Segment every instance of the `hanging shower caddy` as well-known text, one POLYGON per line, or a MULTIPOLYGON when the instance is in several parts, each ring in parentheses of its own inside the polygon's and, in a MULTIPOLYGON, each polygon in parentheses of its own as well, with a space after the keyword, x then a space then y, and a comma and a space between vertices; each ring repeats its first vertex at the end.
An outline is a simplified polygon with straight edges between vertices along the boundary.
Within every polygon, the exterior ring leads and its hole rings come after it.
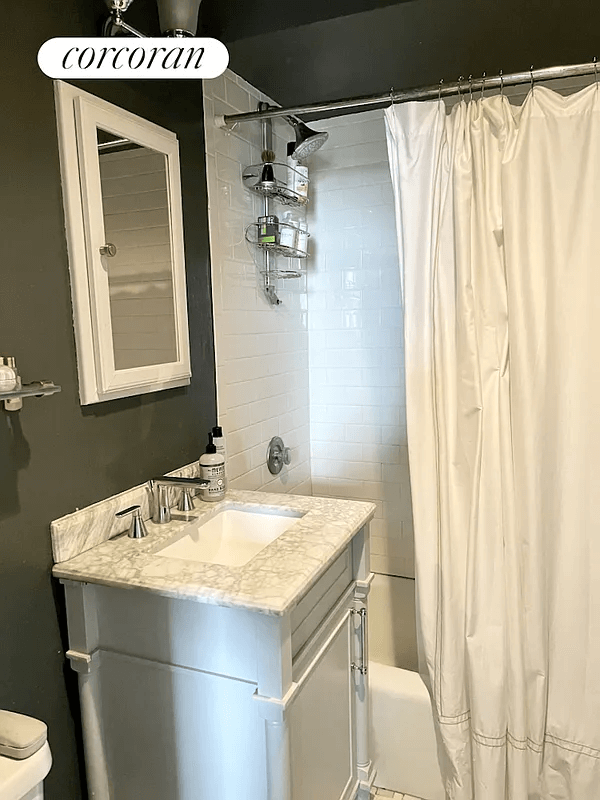
MULTIPOLYGON (((298 279, 307 273, 302 264, 308 256, 308 233, 305 222, 296 225, 278 219, 271 209, 272 204, 305 210, 308 202, 307 190, 308 178, 288 165, 270 159, 263 162, 245 167, 242 172, 242 182, 245 188, 262 198, 262 212, 259 220, 248 225, 245 230, 245 238, 264 281, 264 291, 270 303, 278 306, 281 302, 276 293, 275 281, 283 279, 298 279), (305 181, 306 193, 302 193, 289 186, 297 180, 290 181, 290 174, 293 180, 297 175, 305 181), (286 267, 280 266, 279 258, 293 259, 297 262, 286 267)), ((273 158, 271 120, 262 121, 263 159, 267 153, 273 158)))

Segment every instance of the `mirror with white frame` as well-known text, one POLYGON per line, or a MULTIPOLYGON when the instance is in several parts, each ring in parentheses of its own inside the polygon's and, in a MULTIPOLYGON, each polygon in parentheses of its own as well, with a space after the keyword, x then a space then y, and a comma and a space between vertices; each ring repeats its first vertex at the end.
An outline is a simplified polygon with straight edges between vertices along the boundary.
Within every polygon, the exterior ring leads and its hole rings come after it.
POLYGON ((173 133, 61 81, 55 82, 63 191, 65 209, 81 404, 86 404, 189 384, 190 368, 178 143, 173 133))

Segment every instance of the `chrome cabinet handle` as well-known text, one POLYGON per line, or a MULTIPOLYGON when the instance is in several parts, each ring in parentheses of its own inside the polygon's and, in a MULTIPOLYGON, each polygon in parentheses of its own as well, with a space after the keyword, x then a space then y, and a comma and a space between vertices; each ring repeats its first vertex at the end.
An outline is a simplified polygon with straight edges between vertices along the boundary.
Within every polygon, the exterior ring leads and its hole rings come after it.
POLYGON ((367 609, 363 606, 360 610, 352 609, 352 614, 360 614, 360 640, 361 642, 360 665, 352 661, 351 668, 357 671, 362 675, 366 675, 368 666, 367 661, 367 609))
POLYGON ((106 243, 105 245, 99 248, 101 255, 108 257, 115 257, 117 254, 117 248, 114 244, 110 243, 106 243))

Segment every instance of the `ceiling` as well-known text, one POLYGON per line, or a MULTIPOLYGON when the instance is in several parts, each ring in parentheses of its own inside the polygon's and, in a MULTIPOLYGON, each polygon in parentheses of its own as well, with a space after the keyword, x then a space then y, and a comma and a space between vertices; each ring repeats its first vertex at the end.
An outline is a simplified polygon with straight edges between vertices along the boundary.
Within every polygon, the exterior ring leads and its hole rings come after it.
POLYGON ((300 26, 352 15, 404 2, 411 2, 411 0, 301 0, 280 0, 276 3, 265 0, 246 0, 242 3, 237 0, 203 0, 200 11, 199 30, 201 35, 213 36, 226 43, 254 36, 281 31, 300 26))
MULTIPOLYGON (((242 39, 286 30, 300 26, 343 17, 414 0, 301 0, 279 0, 275 3, 269 0, 201 0, 199 16, 198 35, 215 37, 227 44, 242 39)), ((156 0, 134 0, 124 16, 128 23, 149 35, 160 35, 156 0)), ((107 16, 106 4, 101 0, 94 0, 99 23, 107 16)))

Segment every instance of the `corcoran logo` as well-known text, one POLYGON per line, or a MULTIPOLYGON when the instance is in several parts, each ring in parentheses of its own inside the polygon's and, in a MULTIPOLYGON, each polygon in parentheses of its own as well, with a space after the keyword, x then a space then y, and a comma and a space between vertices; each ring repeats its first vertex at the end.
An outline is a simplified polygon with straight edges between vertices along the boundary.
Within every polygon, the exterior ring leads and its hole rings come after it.
POLYGON ((65 37, 50 39, 43 44, 38 52, 38 66, 48 77, 60 79, 83 79, 87 78, 106 79, 150 79, 154 78, 171 79, 210 79, 222 74, 227 67, 230 58, 224 43, 212 38, 186 38, 182 39, 156 38, 133 39, 128 37, 114 39, 65 37))

